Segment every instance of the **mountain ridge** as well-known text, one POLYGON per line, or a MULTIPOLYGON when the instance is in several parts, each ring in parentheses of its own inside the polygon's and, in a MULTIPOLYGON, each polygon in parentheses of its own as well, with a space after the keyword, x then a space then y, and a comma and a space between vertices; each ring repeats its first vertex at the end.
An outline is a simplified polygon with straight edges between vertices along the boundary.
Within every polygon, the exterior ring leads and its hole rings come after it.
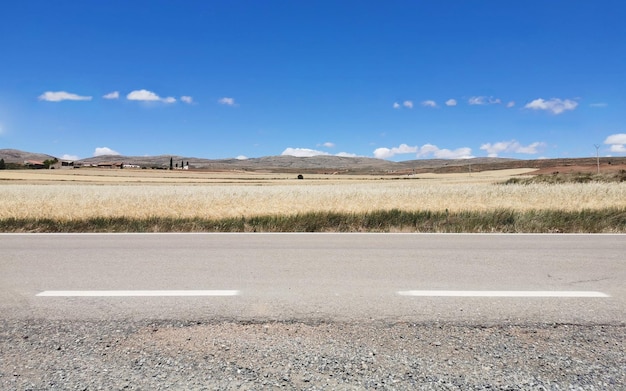
MULTIPOLYGON (((172 164, 183 166, 188 164, 191 169, 219 171, 230 171, 234 170, 279 172, 375 174, 388 173, 416 173, 433 172, 437 173, 479 171, 515 168, 540 168, 580 165, 588 166, 595 165, 597 161, 595 157, 577 158, 535 159, 531 160, 491 157, 483 157, 467 159, 417 159, 397 162, 367 157, 348 157, 328 155, 320 155, 308 157, 299 157, 283 155, 241 159, 230 158, 224 159, 212 159, 171 155, 140 156, 105 155, 76 160, 77 165, 95 165, 105 163, 121 163, 137 165, 147 168, 168 169, 172 158, 172 164)), ((22 151, 14 149, 0 149, 0 156, 5 162, 22 164, 26 160, 38 160, 55 159, 52 155, 22 151)), ((601 158, 602 162, 626 164, 626 157, 601 158)))

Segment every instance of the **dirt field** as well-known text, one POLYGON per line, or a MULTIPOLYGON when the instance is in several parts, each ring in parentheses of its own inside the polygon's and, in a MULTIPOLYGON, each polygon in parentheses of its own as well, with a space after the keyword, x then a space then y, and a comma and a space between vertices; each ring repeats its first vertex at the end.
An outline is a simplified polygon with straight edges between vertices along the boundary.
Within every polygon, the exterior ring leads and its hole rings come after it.
MULTIPOLYGON (((561 173, 559 174, 578 173, 597 173, 598 169, 597 165, 557 165, 557 166, 541 168, 532 173, 535 175, 548 174, 561 173)), ((601 163, 600 168, 600 173, 611 173, 618 172, 621 170, 626 170, 626 164, 615 164, 601 163)))

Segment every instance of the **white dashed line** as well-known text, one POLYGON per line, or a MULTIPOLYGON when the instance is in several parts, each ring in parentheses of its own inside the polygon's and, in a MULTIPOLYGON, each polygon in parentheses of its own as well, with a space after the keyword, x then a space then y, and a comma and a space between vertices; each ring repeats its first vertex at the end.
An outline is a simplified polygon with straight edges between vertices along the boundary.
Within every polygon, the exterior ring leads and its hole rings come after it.
POLYGON ((551 297, 570 298, 605 298, 611 296, 601 292, 591 291, 457 291, 435 290, 410 290, 408 291, 398 291, 397 294, 403 296, 428 297, 532 297, 547 298, 551 297))
POLYGON ((237 290, 101 290, 99 291, 44 291, 36 295, 40 297, 180 297, 203 296, 236 296, 241 293, 237 290))

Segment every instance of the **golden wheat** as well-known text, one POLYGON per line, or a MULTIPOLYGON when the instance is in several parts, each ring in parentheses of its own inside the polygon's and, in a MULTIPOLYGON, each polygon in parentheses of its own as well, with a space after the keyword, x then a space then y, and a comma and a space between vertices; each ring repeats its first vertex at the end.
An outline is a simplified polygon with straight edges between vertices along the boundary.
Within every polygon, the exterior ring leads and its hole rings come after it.
POLYGON ((412 211, 416 210, 483 211, 503 208, 521 211, 535 209, 566 210, 598 209, 614 207, 626 208, 626 184, 620 183, 501 185, 486 183, 445 183, 416 180, 350 182, 342 182, 260 185, 255 186, 235 184, 201 185, 178 184, 164 185, 105 185, 82 184, 22 185, 18 184, 0 185, 0 219, 13 218, 45 218, 71 220, 95 217, 118 217, 141 218, 151 217, 218 218, 276 214, 289 215, 314 211, 351 212, 397 209, 412 211))

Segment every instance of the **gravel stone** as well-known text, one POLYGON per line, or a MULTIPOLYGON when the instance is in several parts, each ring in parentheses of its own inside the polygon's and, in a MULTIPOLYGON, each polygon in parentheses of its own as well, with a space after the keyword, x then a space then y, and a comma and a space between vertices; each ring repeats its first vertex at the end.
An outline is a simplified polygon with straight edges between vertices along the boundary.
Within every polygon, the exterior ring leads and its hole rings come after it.
POLYGON ((340 323, 272 322, 250 323, 205 320, 191 322, 169 321, 57 321, 32 319, 28 320, 0 320, 0 390, 362 390, 626 390, 625 325, 515 324, 487 326, 439 323, 340 323))

